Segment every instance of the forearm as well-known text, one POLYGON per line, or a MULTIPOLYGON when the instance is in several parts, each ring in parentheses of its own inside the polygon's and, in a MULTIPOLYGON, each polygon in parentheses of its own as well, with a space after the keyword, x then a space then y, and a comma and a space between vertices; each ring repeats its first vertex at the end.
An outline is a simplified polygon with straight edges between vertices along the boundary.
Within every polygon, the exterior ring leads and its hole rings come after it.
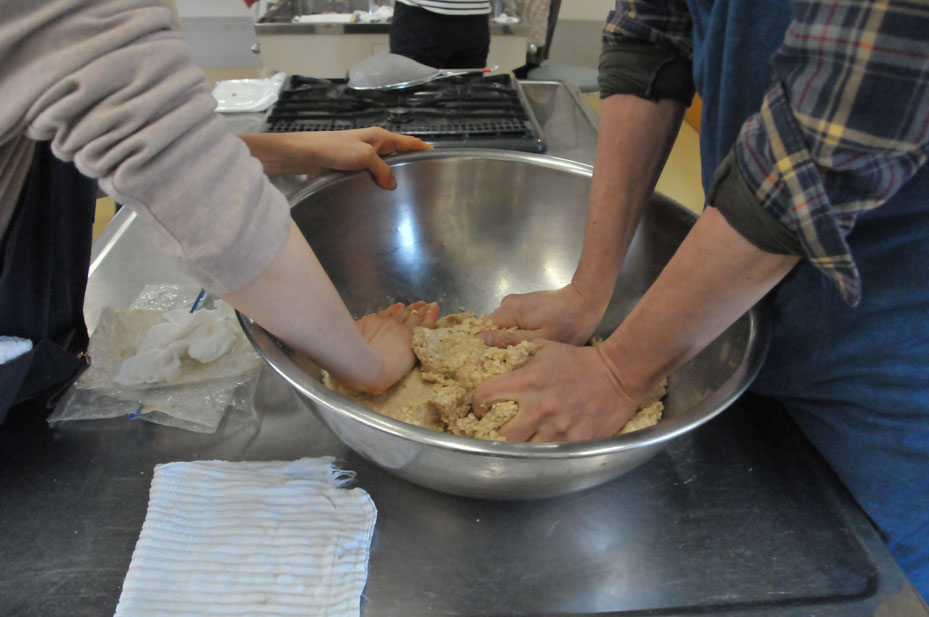
POLYGON ((708 207, 659 277, 631 313, 605 343, 603 350, 611 362, 614 373, 626 391, 634 398, 643 396, 651 386, 697 354, 758 301, 798 263, 799 257, 763 252, 739 235, 715 208, 708 207))
POLYGON ((381 361, 372 348, 365 342, 336 290, 296 225, 291 223, 290 231, 281 252, 261 275, 240 290, 224 295, 224 299, 292 347, 305 354, 337 376, 351 382, 366 385, 376 383, 381 376, 382 368, 381 361))
POLYGON ((396 180, 388 164, 382 159, 383 155, 404 151, 433 149, 430 145, 415 137, 393 133, 379 127, 369 127, 363 129, 265 134, 242 134, 238 137, 244 141, 253 156, 260 160, 267 175, 271 177, 302 174, 317 175, 328 170, 354 171, 367 170, 381 187, 390 190, 396 189, 396 180))
POLYGON ((583 251, 572 282, 584 296, 604 308, 609 301, 626 253, 679 129, 684 110, 681 103, 666 99, 656 103, 631 95, 618 94, 602 100, 601 117, 594 173, 589 194, 583 251))

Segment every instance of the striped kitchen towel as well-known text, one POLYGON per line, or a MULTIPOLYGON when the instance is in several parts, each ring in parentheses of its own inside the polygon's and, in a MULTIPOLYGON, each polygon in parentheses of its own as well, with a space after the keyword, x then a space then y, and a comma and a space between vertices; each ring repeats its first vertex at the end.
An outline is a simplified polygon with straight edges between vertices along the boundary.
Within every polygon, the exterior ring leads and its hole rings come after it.
POLYGON ((210 461, 170 463, 156 466, 152 482, 147 515, 135 548, 116 611, 116 617, 303 616, 357 617, 360 613, 360 598, 367 576, 368 553, 377 515, 372 499, 362 490, 341 488, 354 474, 336 469, 331 458, 308 458, 290 462, 240 462, 210 461))

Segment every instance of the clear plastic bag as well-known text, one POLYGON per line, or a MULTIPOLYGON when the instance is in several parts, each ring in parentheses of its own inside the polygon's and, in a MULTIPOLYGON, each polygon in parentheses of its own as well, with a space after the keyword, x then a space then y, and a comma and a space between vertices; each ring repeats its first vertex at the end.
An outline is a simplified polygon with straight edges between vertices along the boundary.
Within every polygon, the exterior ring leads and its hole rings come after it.
POLYGON ((158 315, 172 309, 187 307, 198 309, 232 311, 220 301, 204 300, 197 287, 170 285, 153 285, 145 288, 129 310, 105 309, 91 339, 90 350, 91 366, 67 391, 47 421, 52 424, 75 420, 111 418, 125 416, 198 432, 214 433, 226 414, 235 414, 237 421, 258 422, 255 407, 256 390, 264 365, 240 330, 231 349, 221 357, 207 365, 199 365, 191 359, 180 377, 169 382, 124 387, 112 380, 126 354, 131 354, 148 327, 157 322, 158 315))
POLYGON ((212 94, 217 101, 216 111, 222 113, 235 113, 260 112, 267 109, 277 101, 281 90, 286 78, 286 73, 279 72, 268 78, 240 79, 219 81, 213 89, 212 94))

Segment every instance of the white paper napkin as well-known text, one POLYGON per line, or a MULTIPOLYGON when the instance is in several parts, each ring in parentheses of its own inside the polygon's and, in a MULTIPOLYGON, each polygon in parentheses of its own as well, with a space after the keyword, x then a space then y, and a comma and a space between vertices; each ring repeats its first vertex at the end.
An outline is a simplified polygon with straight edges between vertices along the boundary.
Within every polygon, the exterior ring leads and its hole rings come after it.
POLYGON ((147 515, 130 564, 115 617, 306 616, 357 617, 360 613, 360 597, 366 580, 369 549, 376 518, 376 506, 364 490, 341 488, 354 474, 336 469, 331 458, 304 459, 292 462, 241 462, 209 461, 172 463, 155 466, 147 515))
POLYGON ((352 23, 357 19, 354 13, 324 13, 320 14, 299 15, 294 17, 292 21, 295 23, 352 23))

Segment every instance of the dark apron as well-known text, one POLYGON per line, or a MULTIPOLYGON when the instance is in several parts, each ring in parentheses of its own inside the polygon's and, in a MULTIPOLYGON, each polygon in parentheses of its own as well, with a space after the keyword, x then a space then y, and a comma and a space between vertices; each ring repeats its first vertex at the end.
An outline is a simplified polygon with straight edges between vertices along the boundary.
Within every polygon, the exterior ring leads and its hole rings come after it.
POLYGON ((82 356, 89 339, 83 319, 83 303, 88 273, 96 197, 96 182, 80 174, 73 164, 61 161, 53 156, 48 142, 36 143, 33 161, 8 229, 0 248, 0 335, 31 339, 34 345, 31 351, 0 366, 0 423, 12 405, 39 397, 48 397, 75 375, 84 364, 82 356))
POLYGON ((389 32, 390 52, 408 57, 416 61, 435 68, 472 68, 485 66, 490 47, 490 32, 488 24, 488 15, 451 15, 436 13, 425 9, 396 2, 389 32))

